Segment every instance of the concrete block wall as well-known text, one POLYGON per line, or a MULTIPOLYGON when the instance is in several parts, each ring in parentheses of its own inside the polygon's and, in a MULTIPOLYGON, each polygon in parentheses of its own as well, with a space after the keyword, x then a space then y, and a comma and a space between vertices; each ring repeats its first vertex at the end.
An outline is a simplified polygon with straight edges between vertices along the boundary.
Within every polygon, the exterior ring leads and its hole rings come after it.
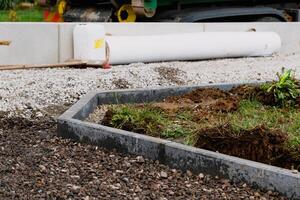
MULTIPOLYGON (((0 23, 0 40, 11 40, 12 42, 10 46, 0 46, 0 65, 34 64, 53 64, 61 62, 64 62, 73 58, 73 41, 72 32, 76 23, 0 23)), ((279 53, 283 54, 300 53, 300 23, 132 23, 128 24, 110 23, 103 23, 106 29, 107 33, 114 35, 141 35, 164 34, 174 33, 195 32, 210 32, 215 31, 219 32, 226 31, 247 31, 251 29, 254 29, 258 31, 276 31, 281 37, 283 44, 279 53)))
POLYGON ((12 42, 9 46, 0 46, 0 65, 28 64, 36 64, 53 63, 58 62, 58 52, 59 48, 58 35, 58 25, 54 24, 47 24, 19 23, 15 24, 11 23, 0 23, 0 40, 7 40, 12 42))

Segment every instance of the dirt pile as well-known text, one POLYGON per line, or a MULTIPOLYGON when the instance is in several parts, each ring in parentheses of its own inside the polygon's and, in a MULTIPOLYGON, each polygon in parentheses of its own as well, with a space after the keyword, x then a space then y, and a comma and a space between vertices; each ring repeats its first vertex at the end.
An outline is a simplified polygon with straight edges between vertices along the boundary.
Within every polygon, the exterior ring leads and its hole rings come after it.
POLYGON ((185 81, 181 80, 182 73, 183 74, 185 73, 177 68, 173 68, 161 66, 161 67, 156 68, 154 71, 156 71, 159 75, 160 78, 159 78, 161 82, 166 81, 168 81, 175 84, 179 85, 183 85, 185 81))
POLYGON ((182 105, 186 104, 193 105, 194 109, 203 109, 212 111, 231 112, 237 110, 239 103, 240 99, 239 96, 234 94, 229 91, 223 91, 218 89, 206 88, 202 88, 193 91, 185 95, 180 96, 170 97, 165 100, 166 103, 175 103, 178 105, 182 105))
POLYGON ((254 129, 250 130, 242 130, 237 134, 230 125, 223 125, 223 126, 207 129, 203 129, 198 132, 195 146, 199 148, 203 148, 208 150, 217 151, 221 153, 264 163, 287 168, 291 168, 293 167, 298 168, 300 165, 300 156, 292 156, 286 148, 287 134, 282 132, 278 130, 271 130, 265 127, 258 127, 254 129), (289 162, 285 161, 289 160, 289 162))

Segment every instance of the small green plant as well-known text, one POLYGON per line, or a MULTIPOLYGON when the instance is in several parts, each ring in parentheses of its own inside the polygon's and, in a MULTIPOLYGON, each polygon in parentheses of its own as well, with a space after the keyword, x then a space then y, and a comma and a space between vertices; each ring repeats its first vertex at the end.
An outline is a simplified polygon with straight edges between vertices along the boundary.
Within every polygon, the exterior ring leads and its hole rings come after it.
POLYGON ((190 111, 181 111, 183 112, 179 112, 177 115, 177 117, 181 120, 187 121, 191 121, 193 116, 192 115, 190 111))
POLYGON ((191 133, 190 132, 190 131, 184 129, 182 126, 178 125, 173 125, 173 124, 169 126, 161 133, 161 137, 162 136, 166 138, 177 138, 185 136, 191 133))
POLYGON ((300 95, 300 89, 294 76, 291 69, 288 70, 282 69, 282 74, 277 73, 278 81, 275 81, 271 83, 262 84, 261 89, 269 94, 273 94, 276 105, 277 104, 280 106, 288 106, 295 105, 296 100, 300 95))
POLYGON ((161 111, 157 109, 145 106, 139 108, 129 105, 125 105, 121 106, 116 106, 111 109, 113 114, 110 122, 113 127, 126 130, 158 137, 169 138, 174 138, 184 137, 187 135, 191 134, 191 132, 180 124, 174 122, 166 115, 161 111))
POLYGON ((111 125, 116 128, 137 132, 155 136, 161 132, 168 122, 163 113, 157 110, 149 108, 135 108, 132 106, 125 105, 127 106, 117 107, 113 108, 112 112, 114 113, 111 120, 111 125))

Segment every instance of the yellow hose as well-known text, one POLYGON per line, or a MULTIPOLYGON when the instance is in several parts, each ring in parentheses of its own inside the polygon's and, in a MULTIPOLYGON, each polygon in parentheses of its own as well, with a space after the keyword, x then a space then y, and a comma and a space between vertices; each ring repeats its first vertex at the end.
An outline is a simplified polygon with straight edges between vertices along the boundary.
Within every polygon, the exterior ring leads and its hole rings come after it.
POLYGON ((65 12, 67 4, 68 3, 64 0, 60 0, 57 6, 57 10, 60 16, 62 16, 65 12))
POLYGON ((117 17, 119 22, 135 22, 136 20, 136 15, 131 5, 127 4, 125 4, 120 7, 120 8, 117 12, 117 17))

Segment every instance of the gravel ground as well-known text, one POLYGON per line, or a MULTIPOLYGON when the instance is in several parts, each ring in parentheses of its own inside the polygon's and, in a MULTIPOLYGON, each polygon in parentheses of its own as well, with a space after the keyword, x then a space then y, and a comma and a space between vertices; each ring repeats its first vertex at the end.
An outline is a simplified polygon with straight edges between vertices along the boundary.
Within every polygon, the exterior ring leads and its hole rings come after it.
MULTIPOLYGON (((275 72, 280 71, 282 67, 297 69, 300 65, 300 55, 291 55, 286 57, 278 56, 263 58, 225 59, 208 61, 190 62, 176 62, 145 64, 136 64, 116 66, 109 70, 99 69, 50 69, 28 70, 0 71, 0 199, 97 199, 258 199, 285 199, 269 191, 262 192, 258 190, 252 189, 245 184, 235 185, 226 180, 207 176, 203 174, 193 175, 189 172, 180 172, 146 159, 106 151, 92 146, 79 144, 56 137, 56 129, 55 118, 86 93, 94 89, 133 88, 206 83, 239 82, 246 82, 258 80, 271 80, 275 78, 275 72)), ((300 77, 300 73, 298 69, 295 76, 300 77)))
POLYGON ((101 199, 153 199, 157 200, 178 199, 259 199, 263 200, 270 199, 285 199, 277 194, 270 191, 262 192, 251 188, 245 184, 234 185, 227 180, 208 176, 203 174, 193 175, 189 172, 180 172, 139 156, 135 157, 106 151, 93 146, 76 143, 56 137, 54 121, 47 119, 36 121, 30 121, 24 118, 8 118, 0 116, 0 168, 0 200, 21 199, 31 200, 36 199, 80 199, 84 200, 101 199))
MULTIPOLYGON (((175 85, 209 83, 242 82, 270 80, 275 78, 275 73, 281 70, 282 67, 291 68, 295 69, 300 68, 300 55, 278 56, 259 58, 223 59, 209 61, 187 62, 173 62, 146 64, 141 63, 126 65, 114 66, 110 70, 87 68, 89 69, 50 69, 28 70, 0 71, 0 110, 7 111, 11 114, 18 114, 23 117, 42 116, 46 113, 49 106, 73 103, 79 99, 82 95, 94 89, 133 88, 140 88, 175 85)), ((300 78, 300 69, 296 70, 296 76, 300 78)))

